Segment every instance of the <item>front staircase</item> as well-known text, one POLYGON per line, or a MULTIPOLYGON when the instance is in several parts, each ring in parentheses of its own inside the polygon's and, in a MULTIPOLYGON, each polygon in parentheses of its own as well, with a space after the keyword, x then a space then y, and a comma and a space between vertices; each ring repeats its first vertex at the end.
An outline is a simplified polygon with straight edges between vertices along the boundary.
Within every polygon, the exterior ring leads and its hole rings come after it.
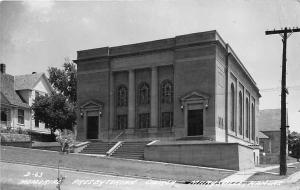
POLYGON ((132 159, 136 159, 143 160, 144 158, 144 149, 147 144, 151 142, 149 141, 141 141, 139 142, 123 142, 121 146, 114 152, 113 153, 111 156, 121 158, 132 159))
POLYGON ((97 141, 93 141, 79 153, 88 154, 98 154, 105 155, 107 151, 111 150, 109 149, 111 148, 117 143, 115 142, 109 142, 97 141))

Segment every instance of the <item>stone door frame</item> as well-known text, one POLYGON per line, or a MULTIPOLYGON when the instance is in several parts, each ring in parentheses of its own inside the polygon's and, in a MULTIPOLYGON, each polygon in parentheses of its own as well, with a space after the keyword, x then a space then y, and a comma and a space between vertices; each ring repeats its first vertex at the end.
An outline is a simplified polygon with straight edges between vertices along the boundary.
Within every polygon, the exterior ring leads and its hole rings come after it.
POLYGON ((101 102, 96 101, 92 100, 91 100, 80 106, 80 114, 83 114, 83 126, 85 133, 85 138, 87 138, 87 117, 90 116, 98 116, 98 133, 97 135, 99 140, 101 137, 101 127, 102 119, 104 104, 101 102))
POLYGON ((203 111, 203 136, 205 135, 204 132, 205 131, 204 129, 206 125, 206 114, 208 107, 208 103, 209 97, 201 92, 193 91, 180 98, 181 106, 184 116, 184 120, 185 136, 188 136, 188 112, 189 110, 193 110, 202 109, 203 111))

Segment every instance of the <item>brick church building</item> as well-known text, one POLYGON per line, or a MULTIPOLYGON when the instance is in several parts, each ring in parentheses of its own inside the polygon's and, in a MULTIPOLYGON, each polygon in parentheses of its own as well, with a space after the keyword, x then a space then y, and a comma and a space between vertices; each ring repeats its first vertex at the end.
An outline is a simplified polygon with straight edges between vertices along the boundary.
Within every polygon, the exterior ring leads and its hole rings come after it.
POLYGON ((78 51, 76 63, 78 67, 78 105, 80 109, 78 116, 78 126, 77 133, 78 139, 99 139, 104 141, 119 140, 156 140, 169 141, 181 139, 203 139, 218 142, 236 142, 246 145, 258 143, 256 123, 256 117, 258 112, 260 94, 255 82, 232 49, 221 37, 216 31, 209 31, 178 36, 166 39, 114 47, 107 47, 78 51))

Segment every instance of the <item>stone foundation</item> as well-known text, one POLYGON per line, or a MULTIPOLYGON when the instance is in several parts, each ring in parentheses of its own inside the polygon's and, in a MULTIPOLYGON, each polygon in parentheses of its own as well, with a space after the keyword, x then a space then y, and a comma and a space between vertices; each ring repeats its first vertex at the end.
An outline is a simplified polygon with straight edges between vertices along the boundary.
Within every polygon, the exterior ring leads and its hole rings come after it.
POLYGON ((185 141, 185 142, 160 143, 155 143, 151 145, 147 145, 145 149, 144 154, 145 160, 173 163, 190 165, 211 167, 218 168, 237 170, 241 170, 253 168, 255 164, 253 158, 253 149, 249 147, 242 145, 238 143, 207 143, 185 141))

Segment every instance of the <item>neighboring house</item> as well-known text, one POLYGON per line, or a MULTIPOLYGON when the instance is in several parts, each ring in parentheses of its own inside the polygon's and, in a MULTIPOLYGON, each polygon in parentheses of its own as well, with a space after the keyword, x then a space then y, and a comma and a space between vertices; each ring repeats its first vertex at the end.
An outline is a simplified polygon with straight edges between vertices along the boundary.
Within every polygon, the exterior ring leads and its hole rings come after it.
POLYGON ((21 128, 43 133, 49 133, 50 131, 45 128, 45 124, 36 120, 34 120, 33 113, 30 108, 33 103, 36 96, 41 95, 49 94, 53 90, 49 82, 44 73, 34 73, 25 75, 21 75, 13 76, 5 73, 5 64, 1 64, 1 102, 1 127, 9 127, 16 128, 21 127, 21 128))
MULTIPOLYGON (((274 164, 279 163, 280 145, 280 140, 281 134, 280 130, 281 124, 281 109, 267 109, 265 110, 260 110, 258 118, 258 122, 259 134, 258 132, 259 142, 260 146, 263 147, 263 148, 262 152, 264 156, 261 156, 261 163, 270 164, 274 164)), ((288 129, 287 132, 288 134, 288 129)))

